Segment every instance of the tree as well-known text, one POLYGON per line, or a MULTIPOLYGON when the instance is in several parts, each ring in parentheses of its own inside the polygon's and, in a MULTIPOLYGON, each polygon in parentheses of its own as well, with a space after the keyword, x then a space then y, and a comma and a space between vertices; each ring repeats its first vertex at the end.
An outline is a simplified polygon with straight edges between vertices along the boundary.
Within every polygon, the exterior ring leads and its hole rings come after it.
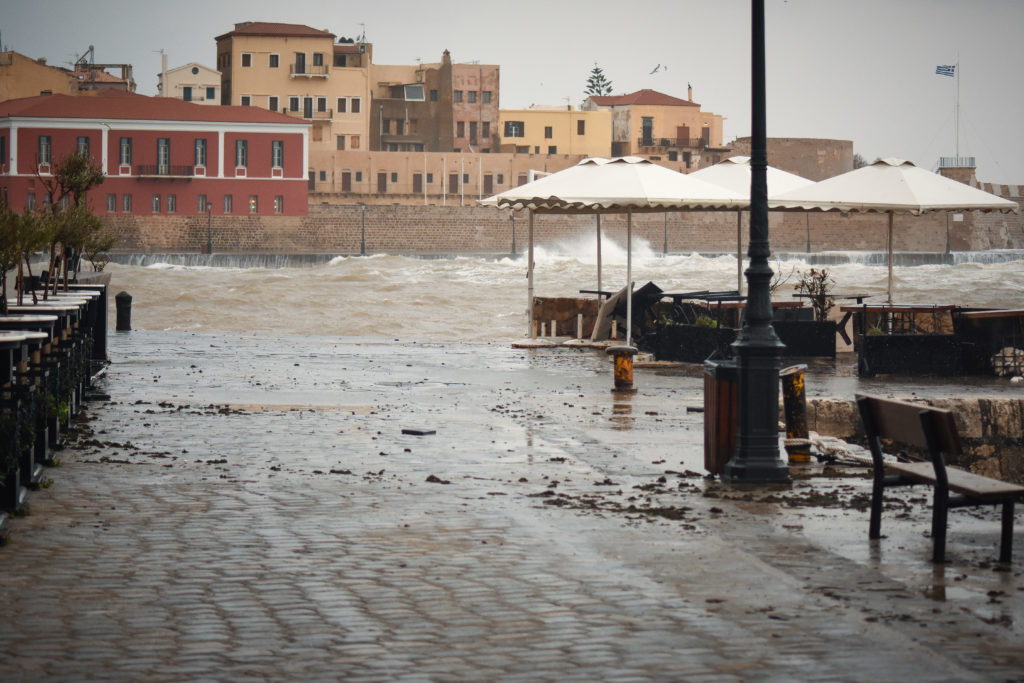
POLYGON ((868 165, 868 162, 858 153, 854 153, 853 158, 853 169, 857 169, 868 165))
POLYGON ((603 71, 595 62, 594 68, 591 70, 584 93, 587 96, 593 96, 610 95, 612 92, 612 82, 606 78, 603 71))

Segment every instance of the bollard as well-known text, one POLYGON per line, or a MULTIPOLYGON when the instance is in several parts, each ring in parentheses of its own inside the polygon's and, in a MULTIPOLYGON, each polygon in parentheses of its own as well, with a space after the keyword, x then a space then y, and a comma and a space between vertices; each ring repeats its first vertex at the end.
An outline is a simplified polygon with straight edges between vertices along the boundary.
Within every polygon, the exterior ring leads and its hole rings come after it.
POLYGON ((121 291, 115 296, 116 310, 116 331, 131 331, 131 314, 132 296, 125 291, 121 291))
POLYGON ((552 338, 557 337, 557 321, 554 319, 552 319, 550 328, 551 332, 551 336, 552 338))
POLYGON ((617 339, 617 332, 618 334, 617 325, 617 320, 611 321, 611 326, 610 339, 615 340, 617 339))
POLYGON ((800 463, 809 462, 811 457, 807 415, 805 384, 805 373, 807 366, 803 364, 798 364, 784 369, 779 373, 782 384, 784 414, 787 438, 785 442, 785 448, 789 456, 789 462, 800 463))
POLYGON ((538 330, 538 321, 533 319, 531 326, 531 339, 536 339, 538 330))
POLYGON ((547 336, 546 332, 547 330, 547 324, 542 322, 541 324, 540 322, 540 337, 543 338, 547 336))
POLYGON ((577 339, 582 340, 583 336, 583 315, 578 313, 577 318, 577 339))
POLYGON ((607 353, 614 356, 614 386, 613 391, 620 392, 634 392, 636 390, 633 384, 633 357, 638 354, 638 349, 631 346, 612 346, 607 349, 607 353))

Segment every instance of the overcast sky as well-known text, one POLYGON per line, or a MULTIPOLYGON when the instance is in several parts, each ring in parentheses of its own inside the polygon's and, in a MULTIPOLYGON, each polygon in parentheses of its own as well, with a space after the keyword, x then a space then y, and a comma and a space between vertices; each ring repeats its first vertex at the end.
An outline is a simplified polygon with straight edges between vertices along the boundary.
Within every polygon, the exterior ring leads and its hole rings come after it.
MULTIPOLYGON (((60 65, 69 65, 93 44, 97 63, 133 63, 139 93, 155 95, 161 48, 168 53, 170 67, 194 61, 215 67, 215 36, 232 30, 234 23, 249 20, 305 24, 350 38, 364 30, 378 64, 408 64, 439 61, 444 48, 450 50, 454 61, 501 65, 501 108, 522 108, 534 104, 580 104, 587 78, 596 61, 619 94, 649 87, 685 99, 689 82, 702 109, 725 116, 725 141, 750 134, 750 5, 745 0, 517 0, 441 3, 401 0, 381 2, 246 0, 164 0, 0 0, 0 45, 60 65)), ((855 151, 867 159, 897 156, 934 170, 939 156, 953 156, 957 80, 935 74, 935 66, 959 62, 960 156, 976 156, 980 181, 1024 184, 1024 89, 1020 85, 1020 70, 1024 64, 1024 3, 1019 0, 766 0, 768 136, 852 139, 855 151)))

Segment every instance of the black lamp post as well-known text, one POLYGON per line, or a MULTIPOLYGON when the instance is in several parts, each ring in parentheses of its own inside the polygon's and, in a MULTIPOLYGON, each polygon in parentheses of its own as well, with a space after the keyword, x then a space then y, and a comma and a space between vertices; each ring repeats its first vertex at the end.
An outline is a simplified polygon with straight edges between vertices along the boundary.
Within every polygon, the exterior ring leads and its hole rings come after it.
POLYGON ((752 104, 750 238, 748 250, 749 266, 746 271, 748 294, 743 327, 738 339, 734 344, 738 357, 738 395, 739 423, 736 452, 725 467, 722 477, 731 482, 756 483, 789 481, 788 465, 780 459, 778 444, 778 412, 780 356, 784 346, 777 337, 771 324, 772 314, 770 295, 771 268, 768 261, 770 254, 767 194, 767 156, 766 125, 764 0, 752 0, 752 104))

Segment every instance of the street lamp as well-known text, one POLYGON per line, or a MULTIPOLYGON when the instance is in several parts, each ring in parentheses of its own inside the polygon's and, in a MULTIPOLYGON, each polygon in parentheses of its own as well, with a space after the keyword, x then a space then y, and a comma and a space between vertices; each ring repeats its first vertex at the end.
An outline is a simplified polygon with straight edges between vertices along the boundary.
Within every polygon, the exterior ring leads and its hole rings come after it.
POLYGON ((752 105, 750 239, 748 248, 749 264, 747 271, 748 295, 743 326, 738 339, 733 345, 738 354, 738 405, 739 421, 736 452, 726 465, 722 477, 728 481, 746 483, 783 482, 789 480, 788 465, 780 459, 778 444, 778 412, 780 356, 784 347, 771 326, 772 314, 770 294, 771 268, 768 261, 770 250, 768 228, 765 72, 765 43, 764 0, 752 0, 752 105))

